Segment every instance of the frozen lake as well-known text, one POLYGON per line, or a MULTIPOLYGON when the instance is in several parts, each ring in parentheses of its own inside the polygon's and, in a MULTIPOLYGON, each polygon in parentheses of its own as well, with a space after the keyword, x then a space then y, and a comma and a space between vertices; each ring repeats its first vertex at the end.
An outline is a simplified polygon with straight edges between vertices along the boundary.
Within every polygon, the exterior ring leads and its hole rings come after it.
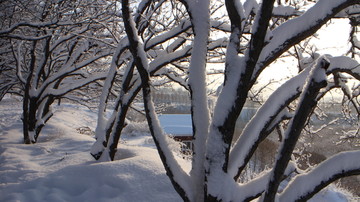
POLYGON ((187 136, 192 134, 192 130, 191 115, 189 114, 163 114, 159 116, 160 123, 166 133, 169 134, 180 136, 187 136))
MULTIPOLYGON (((160 123, 166 133, 178 136, 187 136, 192 134, 192 129, 191 114, 161 114, 163 115, 159 115, 159 117, 160 123)), ((255 114, 256 110, 255 108, 247 108, 245 107, 241 113, 239 117, 238 122, 243 122, 245 123, 249 121, 254 114, 255 114)))

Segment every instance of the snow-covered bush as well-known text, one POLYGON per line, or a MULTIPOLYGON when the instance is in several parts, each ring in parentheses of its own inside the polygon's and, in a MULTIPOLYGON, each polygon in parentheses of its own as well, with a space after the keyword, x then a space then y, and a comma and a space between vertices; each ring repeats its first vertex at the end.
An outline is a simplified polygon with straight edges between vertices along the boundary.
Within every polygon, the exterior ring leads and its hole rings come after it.
POLYGON ((128 121, 126 126, 123 131, 123 133, 128 134, 134 134, 132 135, 141 134, 149 134, 149 129, 148 125, 146 121, 138 122, 132 121, 128 121))

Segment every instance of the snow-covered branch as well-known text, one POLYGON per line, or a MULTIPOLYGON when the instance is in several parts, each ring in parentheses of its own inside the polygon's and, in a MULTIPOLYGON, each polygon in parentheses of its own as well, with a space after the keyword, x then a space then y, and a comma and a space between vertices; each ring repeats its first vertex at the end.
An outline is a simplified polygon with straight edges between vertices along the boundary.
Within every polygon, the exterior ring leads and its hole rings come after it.
POLYGON ((354 4, 359 3, 355 0, 347 0, 335 1, 319 0, 314 6, 309 9, 302 15, 293 19, 287 21, 272 31, 272 35, 273 37, 270 41, 264 48, 261 53, 256 69, 253 76, 253 79, 256 79, 259 74, 261 73, 262 69, 271 63, 283 53, 291 47, 299 42, 315 33, 320 27, 342 10, 347 7, 354 4))
POLYGON ((72 82, 70 83, 68 82, 63 85, 59 85, 61 86, 58 88, 46 88, 46 90, 44 91, 39 99, 40 101, 44 99, 46 97, 50 95, 58 97, 60 97, 70 92, 85 86, 90 83, 92 83, 98 80, 102 80, 106 78, 107 74, 104 73, 100 74, 102 73, 98 74, 95 74, 91 76, 87 77, 83 79, 76 79, 72 82))
POLYGON ((330 64, 328 60, 324 57, 320 57, 317 62, 311 70, 310 75, 304 88, 300 98, 300 102, 295 112, 294 116, 291 120, 289 125, 285 133, 285 137, 275 162, 275 166, 272 170, 271 177, 266 190, 264 194, 264 201, 274 201, 277 191, 281 181, 282 181, 282 177, 291 158, 291 156, 299 137, 302 129, 310 114, 313 110, 317 103, 316 99, 319 92, 321 88, 326 87, 327 82, 326 75, 326 71, 330 64))
POLYGON ((9 38, 21 40, 30 41, 37 41, 45 39, 51 37, 51 35, 37 36, 28 36, 24 35, 12 34, 6 34, 8 35, 4 35, 0 37, 9 38))
POLYGON ((333 57, 329 58, 330 62, 330 65, 328 70, 326 71, 329 73, 344 72, 349 74, 355 78, 360 81, 360 63, 353 59, 345 56, 339 56, 337 57, 333 57))
POLYGON ((283 109, 291 102, 301 94, 302 89, 309 74, 311 68, 309 67, 299 74, 286 82, 280 87, 275 91, 274 91, 264 104, 260 107, 255 115, 245 127, 242 133, 232 149, 230 155, 230 165, 228 171, 230 175, 234 177, 239 175, 242 170, 243 170, 261 141, 265 138, 263 134, 268 128, 272 122, 283 109))
POLYGON ((86 26, 85 27, 79 30, 75 33, 70 32, 70 33, 64 36, 60 36, 56 41, 52 43, 50 48, 50 52, 53 52, 54 50, 55 49, 60 45, 65 42, 69 41, 70 39, 74 38, 78 35, 84 33, 90 29, 88 28, 90 27, 86 26))
POLYGON ((57 72, 45 80, 43 84, 36 91, 37 94, 40 95, 47 89, 47 87, 60 79, 60 80, 68 76, 82 68, 83 68, 94 62, 111 54, 110 52, 106 52, 88 59, 81 62, 77 64, 75 63, 76 59, 82 54, 82 52, 78 50, 77 57, 75 57, 70 61, 69 61, 57 72), (70 63, 74 61, 75 64, 70 63))
POLYGON ((181 33, 185 32, 187 30, 191 27, 191 22, 189 21, 182 21, 178 26, 171 29, 172 30, 167 31, 164 33, 157 36, 146 43, 146 49, 150 49, 155 46, 169 40, 173 38, 181 33))
POLYGON ((19 27, 24 27, 41 28, 48 27, 56 25, 56 22, 39 22, 35 23, 29 22, 21 22, 14 24, 10 27, 6 29, 4 29, 0 31, 0 35, 7 35, 11 33, 16 29, 21 28, 19 27))
POLYGON ((349 151, 340 153, 326 160, 314 168, 310 171, 306 173, 301 174, 297 176, 289 183, 287 187, 282 193, 277 196, 280 201, 304 201, 308 200, 318 192, 325 187, 336 180, 340 178, 349 176, 354 175, 360 175, 360 151, 349 151))
MULTIPOLYGON (((99 103, 100 103, 98 107, 98 120, 96 130, 95 132, 97 143, 98 141, 101 146, 105 140, 104 134, 105 132, 106 114, 105 116, 106 110, 107 100, 109 96, 112 87, 117 73, 117 69, 120 57, 122 53, 126 50, 124 44, 128 45, 127 38, 124 38, 118 45, 118 46, 114 52, 112 57, 112 61, 103 86, 99 103)), ((92 155, 97 155, 98 157, 99 150, 97 146, 93 146, 91 152, 92 155)))
POLYGON ((124 20, 125 29, 128 37, 129 43, 129 48, 134 58, 134 61, 141 77, 141 84, 143 91, 143 96, 147 120, 148 120, 148 124, 159 154, 162 161, 169 177, 174 186, 174 187, 183 198, 184 200, 188 200, 192 196, 191 191, 192 190, 188 189, 190 180, 188 179, 188 175, 184 172, 180 166, 176 161, 169 147, 168 142, 161 127, 154 108, 151 95, 150 86, 149 64, 145 53, 143 45, 140 40, 137 34, 137 31, 134 24, 135 24, 130 14, 127 0, 122 0, 122 9, 124 20))

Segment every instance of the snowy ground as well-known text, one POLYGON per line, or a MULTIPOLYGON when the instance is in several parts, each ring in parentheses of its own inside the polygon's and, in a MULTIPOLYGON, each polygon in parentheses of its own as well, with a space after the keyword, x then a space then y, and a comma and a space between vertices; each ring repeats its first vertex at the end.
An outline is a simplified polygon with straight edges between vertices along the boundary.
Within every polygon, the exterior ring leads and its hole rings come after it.
POLYGON ((76 129, 85 126, 95 126, 95 113, 83 107, 77 107, 70 105, 58 108, 55 115, 39 138, 39 143, 32 145, 26 145, 22 144, 20 113, 20 105, 12 102, 2 103, 0 105, 0 154, 0 201, 171 201, 175 202, 181 200, 170 184, 156 151, 151 143, 151 138, 146 135, 142 136, 130 135, 122 145, 116 162, 98 163, 89 154, 90 148, 94 141, 93 137, 85 134, 79 134, 76 129))
MULTIPOLYGON (((133 125, 126 130, 129 133, 124 136, 115 162, 97 163, 89 154, 90 148, 94 141, 92 134, 87 133, 81 134, 77 129, 88 126, 93 131, 96 124, 96 112, 81 106, 66 104, 56 108, 56 113, 45 128, 36 145, 22 145, 21 107, 20 103, 13 100, 0 101, 0 201, 93 201, 169 201, 173 202, 182 201, 175 191, 166 175, 151 138, 140 125, 133 125)), ((334 192, 332 188, 317 195, 312 201, 347 201, 344 195, 334 192)), ((184 161, 184 167, 189 165, 184 161)))

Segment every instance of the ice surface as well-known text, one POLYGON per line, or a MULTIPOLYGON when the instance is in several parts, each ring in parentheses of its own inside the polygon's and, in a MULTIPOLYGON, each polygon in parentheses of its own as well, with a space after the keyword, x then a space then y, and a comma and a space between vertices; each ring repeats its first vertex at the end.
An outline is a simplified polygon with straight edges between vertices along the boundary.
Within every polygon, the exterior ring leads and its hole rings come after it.
POLYGON ((170 134, 176 136, 188 136, 192 135, 192 130, 191 115, 189 114, 164 114, 159 116, 159 119, 162 126, 167 134, 170 134))

